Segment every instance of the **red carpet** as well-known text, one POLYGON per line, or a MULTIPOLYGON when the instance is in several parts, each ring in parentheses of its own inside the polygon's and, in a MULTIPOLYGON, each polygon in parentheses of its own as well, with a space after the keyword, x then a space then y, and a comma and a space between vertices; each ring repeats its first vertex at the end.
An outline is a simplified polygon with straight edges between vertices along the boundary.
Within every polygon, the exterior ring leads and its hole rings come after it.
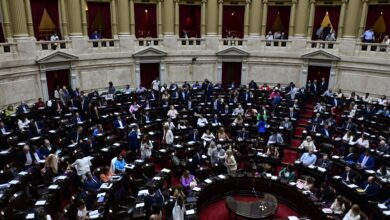
MULTIPOLYGON (((313 107, 312 103, 309 101, 304 104, 304 110, 301 114, 302 117, 298 120, 297 125, 298 125, 295 129, 292 140, 291 141, 291 146, 297 148, 301 143, 301 139, 303 130, 305 129, 308 123, 309 118, 311 118, 313 113, 313 107)), ((290 150, 285 149, 284 152, 283 162, 292 164, 297 158, 297 152, 290 150)))
MULTIPOLYGON (((200 213, 199 218, 201 220, 224 220, 229 219, 228 215, 228 211, 225 205, 225 200, 223 199, 221 200, 216 202, 210 205, 200 213)), ((286 218, 289 216, 299 216, 299 213, 296 212, 290 208, 286 205, 281 203, 279 203, 277 213, 269 219, 275 219, 286 218)), ((247 201, 245 202, 255 201, 256 198, 253 196, 236 196, 235 198, 240 201, 247 201)))

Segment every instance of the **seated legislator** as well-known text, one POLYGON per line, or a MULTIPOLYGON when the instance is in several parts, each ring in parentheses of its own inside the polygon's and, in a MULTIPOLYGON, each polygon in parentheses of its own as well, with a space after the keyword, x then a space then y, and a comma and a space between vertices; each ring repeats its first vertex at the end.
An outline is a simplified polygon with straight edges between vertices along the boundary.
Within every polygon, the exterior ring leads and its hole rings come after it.
POLYGON ((362 154, 359 158, 357 162, 358 167, 361 169, 368 170, 372 170, 375 166, 375 161, 374 157, 369 154, 369 150, 366 150, 366 152, 362 154))
POLYGON ((295 173, 292 169, 291 165, 288 165, 282 169, 279 173, 279 175, 281 182, 286 183, 293 182, 295 179, 295 173))
POLYGON ((315 164, 317 160, 317 156, 312 152, 314 151, 310 150, 309 151, 305 153, 301 156, 300 160, 302 163, 302 165, 307 167, 311 165, 315 165, 315 164))
POLYGON ((180 182, 183 188, 186 192, 190 192, 197 184, 197 182, 194 175, 191 174, 189 170, 185 170, 183 173, 183 174, 180 179, 180 182))

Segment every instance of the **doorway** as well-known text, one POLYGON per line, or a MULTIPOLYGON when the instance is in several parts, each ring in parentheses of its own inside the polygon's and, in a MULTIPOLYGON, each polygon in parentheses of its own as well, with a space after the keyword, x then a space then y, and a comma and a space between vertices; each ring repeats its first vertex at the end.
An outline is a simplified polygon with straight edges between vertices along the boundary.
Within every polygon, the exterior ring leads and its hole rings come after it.
POLYGON ((227 89, 227 85, 229 85, 234 81, 236 87, 239 87, 237 86, 241 85, 241 79, 242 63, 240 62, 223 62, 222 65, 222 83, 225 89, 226 87, 227 89))
POLYGON ((150 88, 151 86, 152 81, 159 77, 160 73, 160 63, 141 63, 140 66, 141 85, 145 87, 146 88, 150 88))
POLYGON ((324 79, 325 77, 325 81, 327 85, 329 85, 330 67, 320 66, 309 66, 308 69, 308 75, 307 82, 310 80, 312 82, 315 80, 317 80, 317 83, 320 83, 323 77, 324 79))
POLYGON ((47 86, 48 90, 49 97, 50 99, 54 98, 54 92, 57 86, 64 87, 62 86, 66 86, 69 90, 70 86, 70 84, 69 69, 66 69, 62 70, 58 70, 50 71, 46 71, 47 86))

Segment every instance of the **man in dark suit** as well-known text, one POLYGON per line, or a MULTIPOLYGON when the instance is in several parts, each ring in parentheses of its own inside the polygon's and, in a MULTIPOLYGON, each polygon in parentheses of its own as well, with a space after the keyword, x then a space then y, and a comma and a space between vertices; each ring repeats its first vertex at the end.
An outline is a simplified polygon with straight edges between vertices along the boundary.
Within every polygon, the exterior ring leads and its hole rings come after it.
POLYGON ((332 138, 332 133, 329 127, 330 126, 326 124, 321 131, 321 135, 329 139, 332 138))
POLYGON ((341 175, 343 181, 347 182, 348 183, 355 183, 356 181, 357 176, 355 172, 353 171, 352 170, 350 166, 348 164, 345 168, 345 172, 341 175))
POLYGON ((375 112, 374 109, 371 104, 367 104, 366 107, 365 106, 362 110, 362 114, 365 120, 366 119, 371 118, 374 114, 375 116, 375 112))
POLYGON ((226 105, 222 108, 221 113, 222 114, 229 115, 230 113, 229 107, 230 106, 226 105))
POLYGON ((242 95, 242 101, 246 103, 250 103, 253 97, 252 91, 251 93, 250 91, 246 89, 244 93, 242 95))
POLYGON ((81 115, 85 116, 87 113, 89 109, 89 102, 87 97, 85 96, 84 95, 83 91, 82 91, 79 98, 75 99, 78 101, 76 101, 76 105, 74 105, 78 108, 78 112, 79 111, 81 115))
POLYGON ((134 125, 128 135, 128 142, 129 150, 133 152, 137 152, 139 150, 138 137, 137 127, 135 126, 134 125))
POLYGON ((188 98, 188 91, 185 89, 179 89, 178 93, 179 95, 179 100, 183 102, 185 102, 188 98))
POLYGON ((82 142, 81 147, 82 152, 86 155, 91 155, 91 153, 95 151, 96 147, 96 142, 91 140, 90 138, 86 138, 86 140, 82 142))
POLYGON ((371 170, 374 169, 375 165, 375 161, 374 157, 373 157, 369 154, 369 150, 367 148, 366 152, 361 155, 358 160, 357 163, 361 169, 367 170, 371 170))
POLYGON ((311 88, 310 89, 313 95, 317 95, 319 91, 318 85, 317 84, 317 80, 314 80, 312 84, 311 83, 311 88))
POLYGON ((297 113, 294 109, 295 108, 291 107, 289 109, 288 116, 290 119, 293 118, 297 119, 298 114, 297 113))
POLYGON ((342 106, 342 104, 343 104, 341 100, 337 98, 337 95, 334 95, 334 97, 330 99, 330 105, 334 106, 334 107, 338 106, 342 106))
POLYGON ((157 99, 158 97, 158 96, 154 90, 152 90, 149 95, 149 99, 152 100, 152 101, 157 99))
POLYGON ((188 141, 192 141, 196 142, 200 140, 198 136, 198 131, 197 129, 193 129, 189 134, 188 137, 188 141))
POLYGON ((29 107, 26 103, 25 104, 23 100, 21 103, 17 108, 16 113, 19 114, 23 114, 29 112, 29 107))
POLYGON ((363 189, 366 194, 367 199, 372 200, 376 200, 380 190, 380 186, 376 183, 373 176, 369 176, 367 180, 362 186, 363 189))
POLYGON ((4 122, 0 121, 0 134, 1 136, 5 136, 9 134, 10 134, 10 130, 4 125, 4 122))
POLYGON ((16 159, 16 163, 20 168, 25 170, 26 169, 30 168, 32 166, 37 163, 37 162, 33 154, 31 153, 30 148, 28 145, 24 145, 22 152, 20 152, 16 159))
POLYGON ((195 170, 201 167, 203 163, 203 159, 202 156, 203 150, 200 148, 199 148, 196 153, 192 156, 192 160, 191 162, 192 166, 192 170, 190 170, 194 172, 192 173, 195 173, 195 170))
POLYGON ((328 83, 326 82, 324 76, 321 80, 321 82, 319 86, 319 93, 322 94, 328 89, 328 83))
POLYGON ((75 116, 73 122, 76 124, 83 124, 84 120, 82 116, 81 117, 77 111, 75 114, 75 116))
POLYGON ((329 169, 330 171, 332 167, 332 163, 329 159, 329 158, 327 154, 324 154, 323 157, 317 160, 316 166, 323 168, 324 168, 329 171, 329 169))
POLYGON ((219 124, 220 122, 220 120, 217 114, 214 114, 214 116, 211 121, 211 124, 219 124))
POLYGON ((239 140, 246 140, 250 137, 249 136, 248 130, 247 132, 244 126, 242 129, 238 131, 237 138, 239 140))
POLYGON ((289 117, 285 117, 285 120, 282 122, 281 122, 280 126, 284 128, 285 130, 290 131, 292 130, 293 126, 292 127, 292 122, 291 122, 289 117))
POLYGON ((125 121, 122 120, 120 116, 117 116, 117 118, 114 122, 114 125, 115 129, 124 129, 126 126, 125 121))
POLYGON ((321 130, 320 124, 319 126, 317 123, 313 123, 309 125, 306 130, 311 133, 316 133, 321 130))
POLYGON ((149 112, 145 112, 143 115, 142 119, 143 121, 142 122, 146 124, 149 123, 151 123, 153 120, 149 112))
POLYGON ((345 122, 342 128, 344 130, 349 131, 349 130, 354 132, 356 129, 356 127, 354 123, 353 124, 353 119, 351 118, 349 118, 347 122, 345 122))

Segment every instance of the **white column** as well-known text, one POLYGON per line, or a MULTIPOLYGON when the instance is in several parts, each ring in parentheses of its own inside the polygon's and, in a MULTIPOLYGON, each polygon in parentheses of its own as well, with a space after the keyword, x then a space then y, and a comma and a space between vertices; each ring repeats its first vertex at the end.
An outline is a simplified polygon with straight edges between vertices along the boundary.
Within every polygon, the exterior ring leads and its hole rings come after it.
POLYGON ((80 85, 79 86, 78 72, 75 65, 72 63, 70 66, 70 71, 71 81, 71 85, 70 85, 73 90, 79 87, 80 85))
POLYGON ((332 89, 333 90, 335 89, 336 73, 337 68, 336 67, 336 62, 334 61, 332 61, 332 65, 330 71, 330 75, 328 85, 328 89, 332 89))
POLYGON ((135 80, 136 84, 135 87, 136 89, 141 83, 141 75, 140 66, 140 62, 138 58, 135 62, 135 80))
POLYGON ((165 63, 165 62, 161 60, 160 63, 160 73, 159 77, 161 81, 162 84, 167 83, 168 83, 168 74, 166 70, 165 63))
POLYGON ((222 82, 222 65, 223 61, 222 58, 218 58, 217 63, 217 82, 222 82))
POLYGON ((49 100, 48 88, 47 86, 46 69, 41 67, 40 72, 40 77, 41 85, 43 100, 45 101, 49 100))
POLYGON ((242 62, 241 77, 241 83, 242 85, 246 85, 248 82, 248 74, 249 76, 248 69, 248 64, 247 59, 243 59, 242 62))
POLYGON ((300 84, 299 87, 301 87, 305 86, 307 82, 308 72, 308 68, 309 64, 307 60, 305 60, 302 66, 302 71, 300 75, 300 81, 299 79, 300 84))

